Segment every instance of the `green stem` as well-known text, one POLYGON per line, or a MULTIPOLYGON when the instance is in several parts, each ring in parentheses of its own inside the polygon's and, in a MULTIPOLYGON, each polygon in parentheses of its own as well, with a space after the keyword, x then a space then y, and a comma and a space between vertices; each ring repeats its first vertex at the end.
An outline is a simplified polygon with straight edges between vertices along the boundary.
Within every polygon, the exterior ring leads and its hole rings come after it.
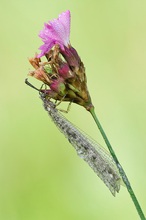
POLYGON ((125 172, 122 167, 112 147, 102 127, 95 113, 94 108, 93 106, 89 111, 94 119, 95 122, 98 127, 103 138, 113 158, 119 171, 119 173, 120 173, 124 183, 125 183, 127 189, 131 197, 134 204, 141 219, 142 220, 146 220, 146 219, 143 212, 137 199, 132 188, 128 179, 125 172))

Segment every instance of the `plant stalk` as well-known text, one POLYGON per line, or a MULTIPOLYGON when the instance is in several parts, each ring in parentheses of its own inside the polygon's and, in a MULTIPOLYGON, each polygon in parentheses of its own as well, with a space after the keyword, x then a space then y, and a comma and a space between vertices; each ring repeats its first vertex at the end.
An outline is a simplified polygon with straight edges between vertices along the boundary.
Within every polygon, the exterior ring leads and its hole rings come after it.
POLYGON ((139 215, 141 220, 146 220, 146 219, 139 203, 132 188, 127 176, 126 175, 126 174, 119 161, 111 145, 103 129, 95 113, 94 107, 92 107, 89 111, 91 114, 98 128, 99 129, 102 136, 109 150, 111 155, 112 155, 113 159, 115 162, 121 176, 131 197, 132 200, 139 215))

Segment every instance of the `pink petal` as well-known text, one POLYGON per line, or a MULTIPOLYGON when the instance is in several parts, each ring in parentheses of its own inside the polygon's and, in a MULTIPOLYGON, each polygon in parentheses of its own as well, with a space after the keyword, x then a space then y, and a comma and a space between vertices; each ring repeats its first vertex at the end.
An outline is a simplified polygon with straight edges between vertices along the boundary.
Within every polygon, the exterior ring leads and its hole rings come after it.
POLYGON ((40 57, 44 55, 54 46, 52 45, 58 44, 62 47, 60 48, 64 48, 64 46, 68 46, 69 42, 70 32, 70 11, 68 10, 65 12, 61 13, 57 19, 54 19, 48 23, 45 23, 44 25, 44 29, 40 31, 39 36, 39 37, 43 39, 41 40, 45 43, 39 49, 43 50, 42 51, 38 56, 40 57))
POLYGON ((67 38, 69 42, 70 32, 70 25, 71 17, 70 12, 68 9, 67 11, 62 13, 61 15, 60 13, 58 20, 62 23, 65 28, 66 38, 67 36, 67 38))

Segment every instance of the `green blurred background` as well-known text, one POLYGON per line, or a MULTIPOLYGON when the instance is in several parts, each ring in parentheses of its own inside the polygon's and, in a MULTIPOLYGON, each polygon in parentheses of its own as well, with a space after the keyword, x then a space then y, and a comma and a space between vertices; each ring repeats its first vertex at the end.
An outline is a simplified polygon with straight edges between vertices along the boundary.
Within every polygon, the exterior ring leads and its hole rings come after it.
MULTIPOLYGON (((86 67, 88 86, 98 116, 128 176, 143 209, 146 214, 146 113, 146 2, 142 0, 138 1, 125 0, 121 1, 111 0, 75 0, 68 1, 64 0, 18 1, 7 1, 1 0, 0 14, 1 22, 0 46, 1 50, 0 79, 0 100, 1 104, 0 127, 0 219, 5 220, 63 220, 70 219, 75 220, 102 219, 135 220, 139 219, 133 204, 125 188, 121 187, 120 193, 114 198, 106 187, 87 165, 84 161, 78 158, 73 148, 50 120, 43 108, 37 92, 23 84, 27 74, 32 68, 27 59, 32 57, 42 43, 37 34, 42 28, 44 22, 57 17, 60 12, 70 9, 72 17, 71 26, 71 43, 76 48, 86 67)), ((81 107, 73 104, 69 113, 65 116, 104 146, 104 143, 89 113, 81 107)), ((29 81, 39 87, 40 83, 30 77, 29 81)), ((61 108, 66 108, 68 103, 64 103, 61 108)))

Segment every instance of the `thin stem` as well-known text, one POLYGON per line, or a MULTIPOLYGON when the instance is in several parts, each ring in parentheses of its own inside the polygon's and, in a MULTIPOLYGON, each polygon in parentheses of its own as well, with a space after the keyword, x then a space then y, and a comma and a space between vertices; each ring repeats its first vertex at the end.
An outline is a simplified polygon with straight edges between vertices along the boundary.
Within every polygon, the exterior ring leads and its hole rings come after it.
POLYGON ((112 156, 120 173, 124 183, 125 183, 127 189, 131 197, 134 204, 141 219, 142 220, 146 220, 146 219, 143 212, 137 199, 132 188, 128 179, 125 172, 120 163, 110 143, 100 123, 95 113, 94 108, 93 106, 90 110, 89 110, 92 116, 93 117, 96 124, 99 129, 102 136, 112 156))

